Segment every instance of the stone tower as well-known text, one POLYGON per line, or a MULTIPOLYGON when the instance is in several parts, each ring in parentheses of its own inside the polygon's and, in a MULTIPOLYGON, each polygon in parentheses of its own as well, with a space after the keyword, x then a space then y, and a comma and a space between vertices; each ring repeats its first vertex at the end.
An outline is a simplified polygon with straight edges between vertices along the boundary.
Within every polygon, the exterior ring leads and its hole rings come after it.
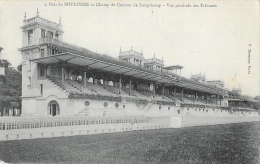
POLYGON ((40 84, 39 78, 43 77, 46 72, 44 71, 39 63, 33 62, 31 60, 48 56, 52 50, 47 47, 42 45, 47 40, 51 42, 58 41, 56 40, 62 41, 63 37, 63 33, 62 26, 60 18, 59 23, 57 23, 44 19, 40 17, 38 9, 37 10, 37 15, 29 19, 26 18, 26 14, 25 12, 22 28, 21 26, 22 32, 22 46, 19 50, 22 56, 22 64, 21 62, 22 68, 22 109, 29 99, 32 104, 37 97, 42 94, 41 93, 42 88, 42 84, 40 84))

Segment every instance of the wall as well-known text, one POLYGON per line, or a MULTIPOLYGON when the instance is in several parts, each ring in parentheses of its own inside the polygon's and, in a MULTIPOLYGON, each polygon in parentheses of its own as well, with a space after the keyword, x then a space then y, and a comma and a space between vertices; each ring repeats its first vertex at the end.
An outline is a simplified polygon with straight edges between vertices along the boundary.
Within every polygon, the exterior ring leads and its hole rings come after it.
POLYGON ((128 131, 143 130, 154 129, 169 128, 170 123, 168 118, 154 118, 149 121, 150 122, 134 123, 126 123, 108 124, 104 124, 82 125, 64 126, 58 127, 36 128, 24 129, 2 130, 1 129, 0 137, 0 141, 15 140, 28 139, 41 138, 45 138, 60 137, 65 136, 86 135, 97 134, 102 133, 106 133, 123 132, 128 131))

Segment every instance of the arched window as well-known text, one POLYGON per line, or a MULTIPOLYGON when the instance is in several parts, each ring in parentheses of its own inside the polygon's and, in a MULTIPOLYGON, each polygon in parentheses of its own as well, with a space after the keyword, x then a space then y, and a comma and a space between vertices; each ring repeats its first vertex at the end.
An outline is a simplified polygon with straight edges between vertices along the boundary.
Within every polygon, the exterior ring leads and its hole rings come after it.
POLYGON ((55 116, 60 114, 60 108, 58 103, 56 103, 58 102, 54 100, 50 102, 48 106, 48 115, 50 115, 55 116))

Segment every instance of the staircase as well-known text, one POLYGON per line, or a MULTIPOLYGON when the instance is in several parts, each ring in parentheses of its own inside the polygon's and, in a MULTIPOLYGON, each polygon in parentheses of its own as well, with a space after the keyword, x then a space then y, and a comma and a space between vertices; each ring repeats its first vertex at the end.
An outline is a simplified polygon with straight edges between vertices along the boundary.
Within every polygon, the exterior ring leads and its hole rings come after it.
MULTIPOLYGON (((72 91, 79 92, 80 90, 76 87, 73 86, 66 81, 68 80, 64 80, 63 87, 64 88, 66 92, 72 91)), ((55 84, 60 87, 61 90, 62 88, 62 80, 58 78, 50 77, 48 79, 55 84)))
POLYGON ((144 107, 143 110, 148 110, 155 104, 151 103, 148 103, 147 106, 144 107))

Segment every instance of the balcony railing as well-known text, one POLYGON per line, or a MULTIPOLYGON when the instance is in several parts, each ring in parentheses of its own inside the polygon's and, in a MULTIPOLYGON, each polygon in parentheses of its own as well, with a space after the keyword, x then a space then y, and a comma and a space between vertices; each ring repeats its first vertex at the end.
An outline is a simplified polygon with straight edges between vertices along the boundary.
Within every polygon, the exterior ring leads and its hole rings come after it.
POLYGON ((26 20, 24 21, 24 25, 34 23, 42 23, 46 25, 58 28, 60 27, 60 24, 53 22, 49 21, 38 16, 39 17, 34 17, 26 20))
POLYGON ((48 37, 44 38, 40 38, 39 43, 40 44, 54 44, 62 47, 76 50, 81 51, 82 51, 82 48, 74 45, 72 44, 68 44, 70 43, 63 42, 59 40, 48 37))

